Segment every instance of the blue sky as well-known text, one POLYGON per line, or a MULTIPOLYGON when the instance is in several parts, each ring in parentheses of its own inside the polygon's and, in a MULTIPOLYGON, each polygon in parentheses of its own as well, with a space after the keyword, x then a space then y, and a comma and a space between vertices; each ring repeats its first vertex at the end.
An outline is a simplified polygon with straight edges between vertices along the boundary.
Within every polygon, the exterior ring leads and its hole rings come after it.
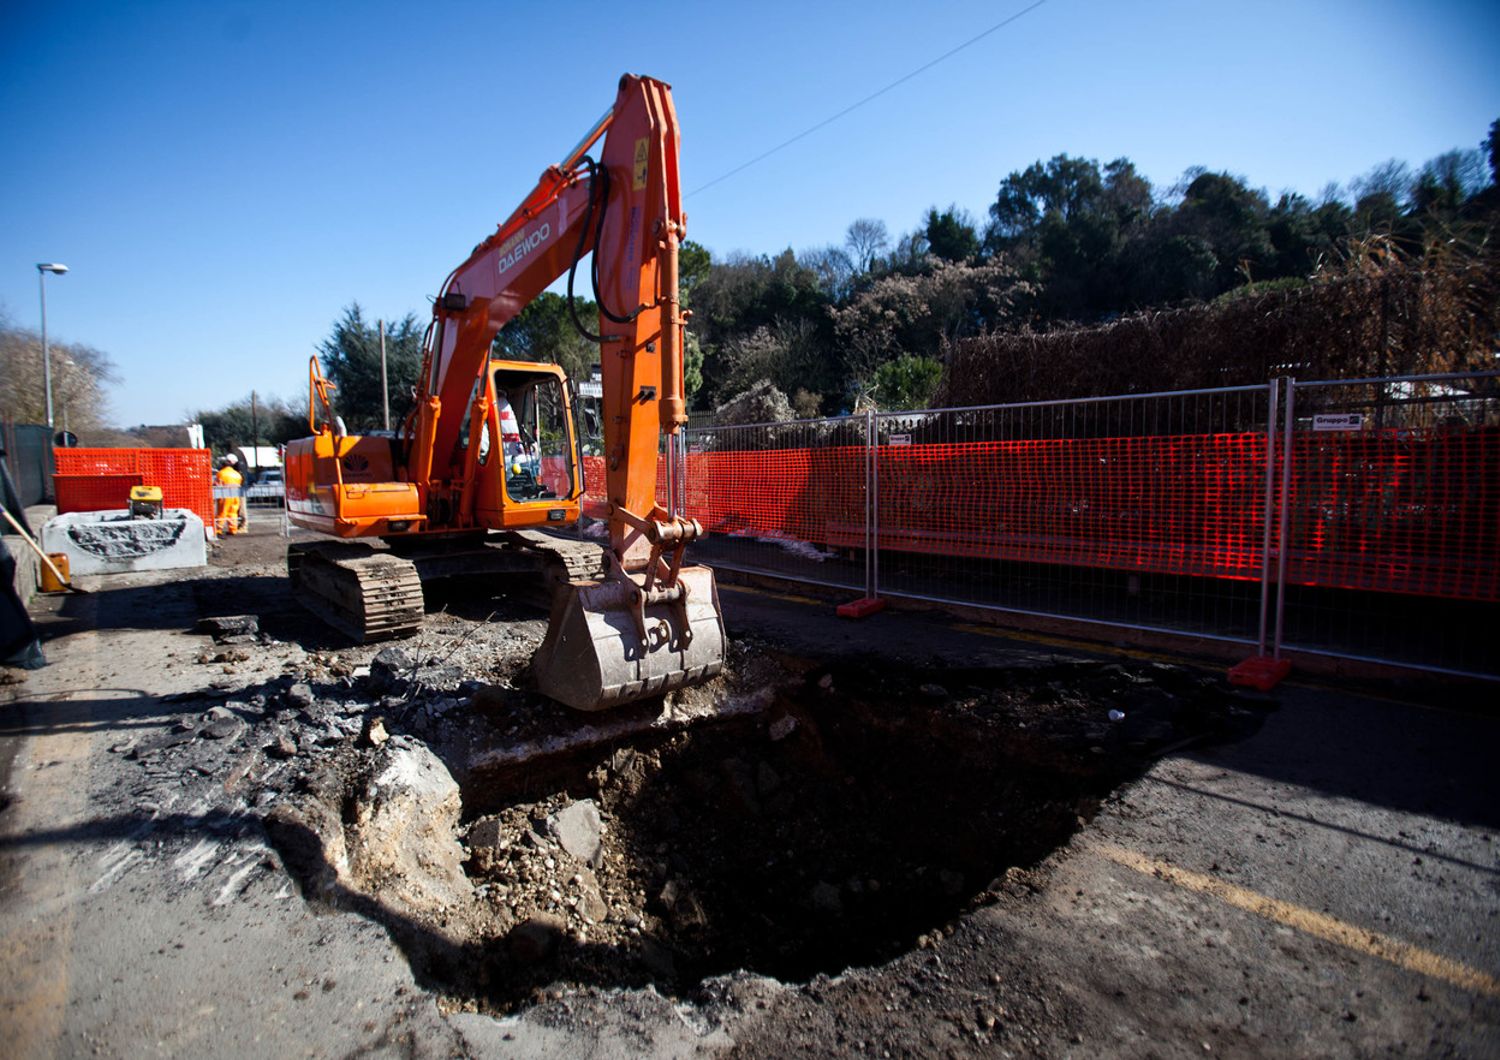
MULTIPOLYGON (((0 175, 0 307, 18 326, 38 326, 37 261, 63 261, 73 272, 48 281, 49 333, 108 351, 123 376, 111 403, 118 424, 179 422, 190 409, 219 407, 251 392, 294 396, 305 386, 306 360, 345 306, 357 299, 372 316, 426 315, 434 289, 610 104, 620 72, 648 73, 672 83, 683 131, 684 186, 693 190, 1027 6, 1016 2, 670 4, 47 2, 11 0, 0 7, 0 115, 6 135, 0 175)), ((689 234, 720 256, 737 249, 761 254, 838 242, 855 217, 880 217, 895 234, 914 227, 927 206, 955 203, 981 217, 1006 173, 1061 152, 1107 160, 1125 154, 1159 186, 1196 164, 1241 174, 1269 190, 1314 194, 1329 180, 1345 181, 1394 156, 1416 165, 1452 147, 1476 147, 1500 112, 1500 5, 1477 3, 1050 0, 1041 7, 837 122, 687 201, 689 234)))

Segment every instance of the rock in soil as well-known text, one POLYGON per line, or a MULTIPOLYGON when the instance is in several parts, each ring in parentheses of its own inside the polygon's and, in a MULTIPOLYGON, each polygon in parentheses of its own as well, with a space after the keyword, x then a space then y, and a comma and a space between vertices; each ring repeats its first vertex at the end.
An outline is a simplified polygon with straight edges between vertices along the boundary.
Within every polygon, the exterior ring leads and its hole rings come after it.
POLYGON ((597 868, 602 854, 602 823, 597 805, 591 800, 582 800, 571 804, 548 817, 548 830, 556 839, 565 852, 577 859, 597 868))
POLYGON ((396 737, 384 745, 377 754, 374 771, 354 809, 354 819, 346 826, 350 873, 360 881, 383 881, 381 896, 399 901, 413 909, 428 911, 455 906, 469 900, 471 889, 462 867, 463 853, 457 837, 461 806, 459 787, 443 764, 425 744, 408 737, 396 737))

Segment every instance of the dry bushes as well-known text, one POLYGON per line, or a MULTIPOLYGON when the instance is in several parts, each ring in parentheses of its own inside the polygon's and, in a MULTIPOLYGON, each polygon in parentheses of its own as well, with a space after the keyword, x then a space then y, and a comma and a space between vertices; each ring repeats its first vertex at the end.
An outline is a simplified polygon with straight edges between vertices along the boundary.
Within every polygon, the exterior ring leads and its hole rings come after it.
POLYGON ((1492 246, 1462 248, 1451 242, 1430 244, 1420 256, 1404 255, 1385 239, 1355 245, 1344 259, 1304 281, 1238 289, 1208 305, 1134 314, 1100 326, 982 336, 957 342, 949 351, 947 372, 935 405, 959 406, 1262 383, 1278 374, 1317 379, 1494 369, 1500 316, 1500 256, 1492 246))

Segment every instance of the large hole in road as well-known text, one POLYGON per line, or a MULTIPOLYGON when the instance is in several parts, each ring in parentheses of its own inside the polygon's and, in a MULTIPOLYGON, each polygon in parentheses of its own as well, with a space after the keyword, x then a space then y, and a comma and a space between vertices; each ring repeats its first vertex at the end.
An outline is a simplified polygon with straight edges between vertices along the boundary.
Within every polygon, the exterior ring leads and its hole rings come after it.
POLYGON ((444 987, 491 1010, 508 1011, 536 999, 557 983, 655 987, 681 997, 705 977, 742 969, 792 981, 890 960, 942 928, 984 896, 1009 869, 1033 865, 1070 836, 1113 788, 1142 771, 1161 749, 1191 738, 1228 735, 1258 720, 1211 679, 1172 667, 1066 664, 1036 671, 948 670, 920 673, 873 664, 806 669, 763 714, 554 761, 470 774, 464 783, 470 877, 484 912, 476 967, 449 968, 444 987), (548 819, 586 800, 603 816, 603 848, 591 865, 559 849, 548 819))

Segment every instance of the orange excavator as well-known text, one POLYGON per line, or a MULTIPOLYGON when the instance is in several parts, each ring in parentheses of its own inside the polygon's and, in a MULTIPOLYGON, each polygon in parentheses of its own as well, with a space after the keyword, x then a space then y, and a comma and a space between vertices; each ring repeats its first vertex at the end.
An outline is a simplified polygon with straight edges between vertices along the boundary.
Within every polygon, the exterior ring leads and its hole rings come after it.
POLYGON ((413 411, 393 434, 348 435, 333 409, 330 384, 311 360, 309 436, 287 445, 286 500, 291 522, 344 540, 292 545, 287 562, 298 599, 341 631, 362 641, 410 635, 422 624, 424 578, 519 572, 538 576, 550 594, 550 624, 530 669, 541 692, 578 710, 601 709, 701 683, 721 672, 726 638, 712 569, 684 562, 685 548, 703 529, 680 512, 676 437, 686 422, 683 378, 684 313, 679 302, 678 249, 685 230, 678 171, 679 133, 668 84, 627 74, 613 105, 563 161, 548 168, 522 204, 447 277, 435 302, 413 411), (608 546, 555 532, 578 522, 584 481, 572 391, 561 367, 493 358, 495 333, 552 283, 567 273, 570 310, 578 264, 590 252, 593 293, 599 308, 597 335, 573 314, 579 330, 600 345, 608 546), (656 497, 660 453, 667 461, 667 502, 656 497), (603 139, 597 162, 587 153, 603 139))

